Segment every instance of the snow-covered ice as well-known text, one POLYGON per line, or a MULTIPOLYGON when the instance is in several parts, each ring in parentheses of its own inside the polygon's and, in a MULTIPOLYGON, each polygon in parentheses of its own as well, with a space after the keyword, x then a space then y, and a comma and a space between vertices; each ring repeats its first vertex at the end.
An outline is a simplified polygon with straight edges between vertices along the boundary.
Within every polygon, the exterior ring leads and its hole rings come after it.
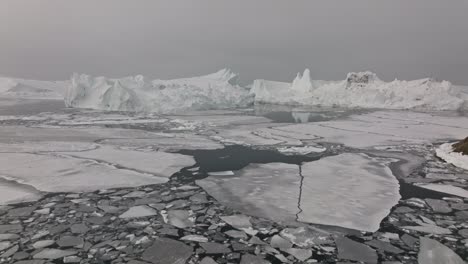
POLYGON ((466 132, 468 128, 468 117, 462 116, 445 116, 442 114, 435 115, 435 114, 400 111, 380 111, 370 113, 353 115, 345 119, 328 121, 296 124, 290 125, 274 126, 273 129, 294 135, 295 138, 318 142, 341 143, 351 147, 362 148, 408 144, 414 144, 418 145, 432 143, 438 140, 460 138, 466 136, 466 132))
POLYGON ((447 162, 452 164, 463 169, 468 170, 468 155, 463 155, 462 153, 456 152, 453 151, 453 145, 456 143, 447 143, 440 145, 436 150, 436 155, 447 162))
POLYGON ((181 168, 190 166, 195 164, 194 159, 190 156, 180 154, 161 152, 158 151, 154 152, 145 152, 119 149, 109 146, 102 146, 102 147, 92 150, 76 152, 61 152, 60 154, 79 159, 103 162, 110 164, 114 164, 122 168, 129 169, 141 172, 153 174, 160 177, 164 177, 168 178, 181 169, 181 168))
POLYGON ((251 93, 255 95, 255 102, 262 103, 300 105, 317 105, 331 107, 384 108, 386 109, 415 109, 454 110, 468 108, 468 88, 453 85, 448 81, 439 82, 429 79, 406 81, 395 80, 391 82, 385 82, 381 80, 372 72, 349 73, 346 79, 341 81, 330 81, 312 80, 308 68, 303 74, 299 73, 292 83, 278 82, 263 80, 255 80, 252 86, 251 93))
MULTIPOLYGON (((105 188, 139 186, 166 182, 171 175, 184 167, 193 165, 195 161, 192 157, 173 153, 167 153, 150 149, 144 152, 124 148, 124 145, 131 145, 132 138, 139 138, 147 143, 158 137, 152 133, 134 130, 98 128, 79 129, 62 127, 61 129, 12 126, 0 126, 0 177, 4 178, 0 183, 0 189, 7 189, 0 197, 0 204, 16 201, 33 200, 40 198, 42 192, 58 192, 67 191, 71 192, 92 191, 105 188), (118 140, 120 145, 112 145, 113 142, 94 143, 97 140, 118 140)), ((157 139, 149 144, 157 144, 157 139)))
POLYGON ((301 147, 281 147, 277 149, 280 152, 287 155, 306 155, 312 153, 320 153, 326 151, 326 148, 318 146, 303 146, 301 147))
POLYGON ((233 209, 246 213, 246 214, 269 219, 279 222, 294 222, 299 211, 298 206, 300 185, 299 166, 291 164, 277 163, 270 163, 268 164, 251 164, 242 170, 237 172, 235 176, 211 176, 197 181, 198 184, 217 200, 233 209))
POLYGON ((396 159, 376 158, 361 154, 353 154, 347 153, 336 156, 327 157, 317 161, 305 163, 300 170, 298 165, 280 163, 258 164, 252 164, 238 172, 233 176, 213 176, 197 181, 198 184, 219 201, 235 209, 250 215, 267 218, 280 222, 293 222, 297 220, 303 222, 328 225, 333 225, 365 231, 376 231, 379 227, 380 222, 390 211, 400 198, 398 181, 393 175, 388 165, 396 159))
POLYGON ((53 155, 21 153, 0 153, 0 174, 5 175, 23 184, 32 186, 38 190, 48 192, 70 192, 91 191, 113 187, 138 186, 152 184, 167 182, 167 177, 159 176, 127 169, 121 169, 111 165, 105 164, 90 160, 81 160, 72 158, 53 155))
POLYGON ((27 185, 19 184, 12 179, 1 174, 0 175, 0 205, 14 203, 33 201, 37 200, 42 197, 39 191, 27 185))
POLYGON ((103 77, 92 77, 88 75, 82 75, 74 74, 65 97, 65 104, 69 107, 98 109, 103 110, 136 111, 165 113, 180 112, 191 110, 224 109, 239 107, 246 107, 252 104, 253 98, 247 89, 236 84, 237 75, 226 69, 223 69, 213 74, 197 77, 169 80, 146 80, 142 75, 117 79, 110 79, 103 77))
POLYGON ((366 231, 378 231, 381 220, 387 216, 393 206, 397 204, 400 198, 398 181, 394 176, 388 166, 392 159, 378 158, 371 157, 363 154, 346 153, 340 155, 323 158, 317 161, 305 163, 302 167, 303 183, 302 189, 301 206, 302 211, 299 215, 299 221, 337 226, 366 231))

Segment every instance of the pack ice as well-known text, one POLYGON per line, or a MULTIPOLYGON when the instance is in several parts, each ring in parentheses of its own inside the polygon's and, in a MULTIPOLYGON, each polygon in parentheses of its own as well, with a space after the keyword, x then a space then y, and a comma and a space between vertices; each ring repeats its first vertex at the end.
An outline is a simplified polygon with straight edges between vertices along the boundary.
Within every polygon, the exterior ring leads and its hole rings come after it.
POLYGON ((396 80, 389 82, 382 81, 372 72, 349 73, 346 79, 341 81, 332 81, 312 80, 308 68, 303 74, 299 73, 292 83, 261 80, 255 80, 252 86, 251 93, 255 95, 255 103, 263 103, 297 105, 306 105, 334 107, 384 108, 389 109, 413 109, 436 110, 449 110, 468 109, 468 87, 456 86, 447 81, 438 82, 429 78, 410 81, 404 81, 396 80))
POLYGON ((215 73, 199 77, 168 80, 158 80, 148 81, 142 75, 117 79, 110 79, 103 77, 92 77, 88 75, 74 74, 65 96, 65 103, 67 107, 99 109, 100 110, 131 111, 153 112, 162 113, 182 112, 188 110, 224 109, 250 106, 253 102, 253 97, 247 89, 236 84, 237 75, 226 68, 215 73))

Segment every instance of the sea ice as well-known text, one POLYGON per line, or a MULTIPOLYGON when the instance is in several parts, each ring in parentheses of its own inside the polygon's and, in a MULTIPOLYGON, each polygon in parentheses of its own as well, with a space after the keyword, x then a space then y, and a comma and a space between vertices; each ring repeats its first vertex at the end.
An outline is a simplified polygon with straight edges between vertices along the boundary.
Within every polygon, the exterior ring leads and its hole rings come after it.
POLYGON ((455 143, 445 143, 440 146, 440 147, 436 149, 436 155, 447 162, 452 164, 463 169, 468 170, 468 155, 463 155, 462 153, 456 152, 453 151, 453 144, 455 143))
POLYGON ((305 163, 302 167, 303 180, 300 204, 302 211, 299 215, 299 221, 319 224, 339 226, 354 229, 373 232, 378 230, 382 219, 387 216, 393 206, 397 204, 400 198, 398 181, 394 176, 388 166, 392 160, 372 157, 362 154, 347 153, 323 158, 317 161, 305 163))
POLYGON ((399 185, 388 166, 395 159, 375 158, 362 154, 354 154, 349 153, 336 156, 327 157, 320 160, 303 164, 301 171, 298 165, 280 163, 258 164, 252 164, 238 172, 233 176, 210 176, 196 182, 211 195, 224 204, 247 214, 270 219, 279 222, 291 223, 297 220, 303 222, 328 225, 333 225, 365 231, 376 231, 379 227, 380 221, 389 213, 391 208, 399 201, 399 185))
POLYGON ((118 167, 156 175, 156 176, 169 178, 171 176, 182 168, 196 164, 192 157, 180 154, 161 152, 157 151, 151 152, 145 152, 119 149, 108 146, 103 146, 93 150, 77 152, 61 152, 61 154, 75 158, 99 162, 105 162, 110 164, 114 164, 118 167))
POLYGON ((420 237, 420 250, 418 254, 418 263, 423 264, 439 264, 443 263, 448 264, 463 264, 467 263, 451 249, 435 240, 425 237, 420 237))
POLYGON ((435 184, 432 183, 428 184, 421 184, 417 186, 427 189, 428 189, 439 192, 457 196, 468 198, 468 190, 466 190, 462 188, 450 185, 442 184, 435 184))
POLYGON ((227 206, 250 215, 270 219, 279 222, 292 222, 296 220, 296 215, 299 211, 298 207, 300 184, 299 169, 298 165, 279 163, 271 163, 267 164, 252 164, 232 176, 210 176, 204 179, 197 181, 197 184, 207 191, 213 197, 227 206))
MULTIPOLYGON (((0 153, 0 175, 5 175, 23 185, 30 186, 40 191, 49 192, 69 192, 92 191, 109 188, 118 187, 128 187, 162 183, 167 182, 170 172, 175 171, 177 166, 184 167, 184 162, 188 162, 191 158, 178 154, 171 154, 165 153, 164 155, 174 155, 172 159, 167 157, 162 163, 156 158, 151 161, 152 164, 158 164, 161 169, 159 172, 152 170, 156 175, 142 172, 138 170, 119 168, 119 166, 88 159, 78 159, 61 155, 53 154, 7 153, 0 153)), ((5 203, 7 200, 0 200, 0 203, 5 203)), ((23 195, 30 196, 29 191, 23 195)), ((7 197, 0 197, 4 199, 10 199, 7 197)))
POLYGON ((287 155, 306 155, 312 153, 320 153, 326 151, 326 148, 325 148, 318 146, 304 146, 300 147, 283 147, 276 149, 280 152, 287 155))
POLYGON ((466 129, 463 124, 468 124, 468 118, 463 116, 457 117, 450 117, 450 123, 444 120, 446 116, 425 113, 421 113, 397 111, 380 111, 371 113, 354 115, 342 120, 328 121, 277 126, 271 129, 281 131, 286 138, 289 132, 292 137, 310 141, 336 143, 341 143, 351 147, 362 148, 408 144, 414 144, 418 145, 431 143, 438 140, 447 139, 460 138, 466 136, 466 129), (455 125, 456 122, 461 125, 455 125))
POLYGON ((33 201, 37 200, 42 197, 39 191, 29 186, 17 183, 13 181, 7 177, 6 178, 0 174, 0 205, 13 203, 33 201))

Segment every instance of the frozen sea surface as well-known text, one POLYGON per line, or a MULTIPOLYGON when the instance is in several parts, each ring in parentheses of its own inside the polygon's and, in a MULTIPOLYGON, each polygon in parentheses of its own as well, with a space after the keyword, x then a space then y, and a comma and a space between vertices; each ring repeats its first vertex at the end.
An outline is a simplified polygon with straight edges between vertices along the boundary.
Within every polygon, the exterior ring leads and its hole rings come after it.
MULTIPOLYGON (((339 226, 358 230, 375 231, 379 224, 399 198, 399 184, 395 176, 404 177, 424 161, 432 144, 466 137, 468 129, 468 116, 459 112, 426 112, 369 110, 363 111, 336 109, 285 109, 284 105, 277 109, 273 106, 257 108, 191 112, 175 115, 162 115, 88 110, 64 109, 60 101, 26 100, 0 100, 0 190, 4 193, 0 197, 1 204, 40 198, 45 192, 79 192, 115 187, 136 186, 166 182, 173 175, 189 168, 194 173, 184 174, 190 182, 197 179, 199 184, 218 200, 239 211, 281 222, 299 222, 339 226), (210 173, 221 171, 230 171, 222 174, 210 173)), ((463 192, 459 189, 427 185, 421 187, 451 194, 463 192)))

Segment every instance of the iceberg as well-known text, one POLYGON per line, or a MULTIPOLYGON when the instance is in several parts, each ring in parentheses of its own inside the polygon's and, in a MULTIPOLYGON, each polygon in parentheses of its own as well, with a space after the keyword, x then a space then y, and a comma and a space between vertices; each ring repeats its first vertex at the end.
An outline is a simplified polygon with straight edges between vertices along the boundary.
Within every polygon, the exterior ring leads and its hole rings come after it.
POLYGON ((312 80, 308 68, 302 74, 298 74, 292 83, 263 80, 255 80, 250 91, 255 97, 256 103, 334 107, 359 108, 411 109, 430 110, 451 110, 468 109, 468 87, 456 86, 447 81, 438 82, 429 78, 410 81, 395 80, 390 82, 385 82, 379 79, 375 73, 367 72, 349 73, 344 81, 332 81, 312 80))
POLYGON ((26 98, 43 99, 63 99, 65 89, 68 85, 68 81, 45 81, 29 80, 10 78, 4 77, 0 77, 0 97, 26 98))
POLYGON ((199 77, 168 80, 154 80, 150 81, 140 75, 118 79, 110 79, 103 77, 93 77, 83 74, 74 74, 65 96, 65 103, 67 107, 84 108, 113 111, 124 111, 170 113, 181 112, 189 110, 227 109, 232 108, 246 107, 253 104, 253 95, 249 93, 248 89, 242 87, 237 84, 238 75, 227 69, 223 69, 215 73, 199 77))

